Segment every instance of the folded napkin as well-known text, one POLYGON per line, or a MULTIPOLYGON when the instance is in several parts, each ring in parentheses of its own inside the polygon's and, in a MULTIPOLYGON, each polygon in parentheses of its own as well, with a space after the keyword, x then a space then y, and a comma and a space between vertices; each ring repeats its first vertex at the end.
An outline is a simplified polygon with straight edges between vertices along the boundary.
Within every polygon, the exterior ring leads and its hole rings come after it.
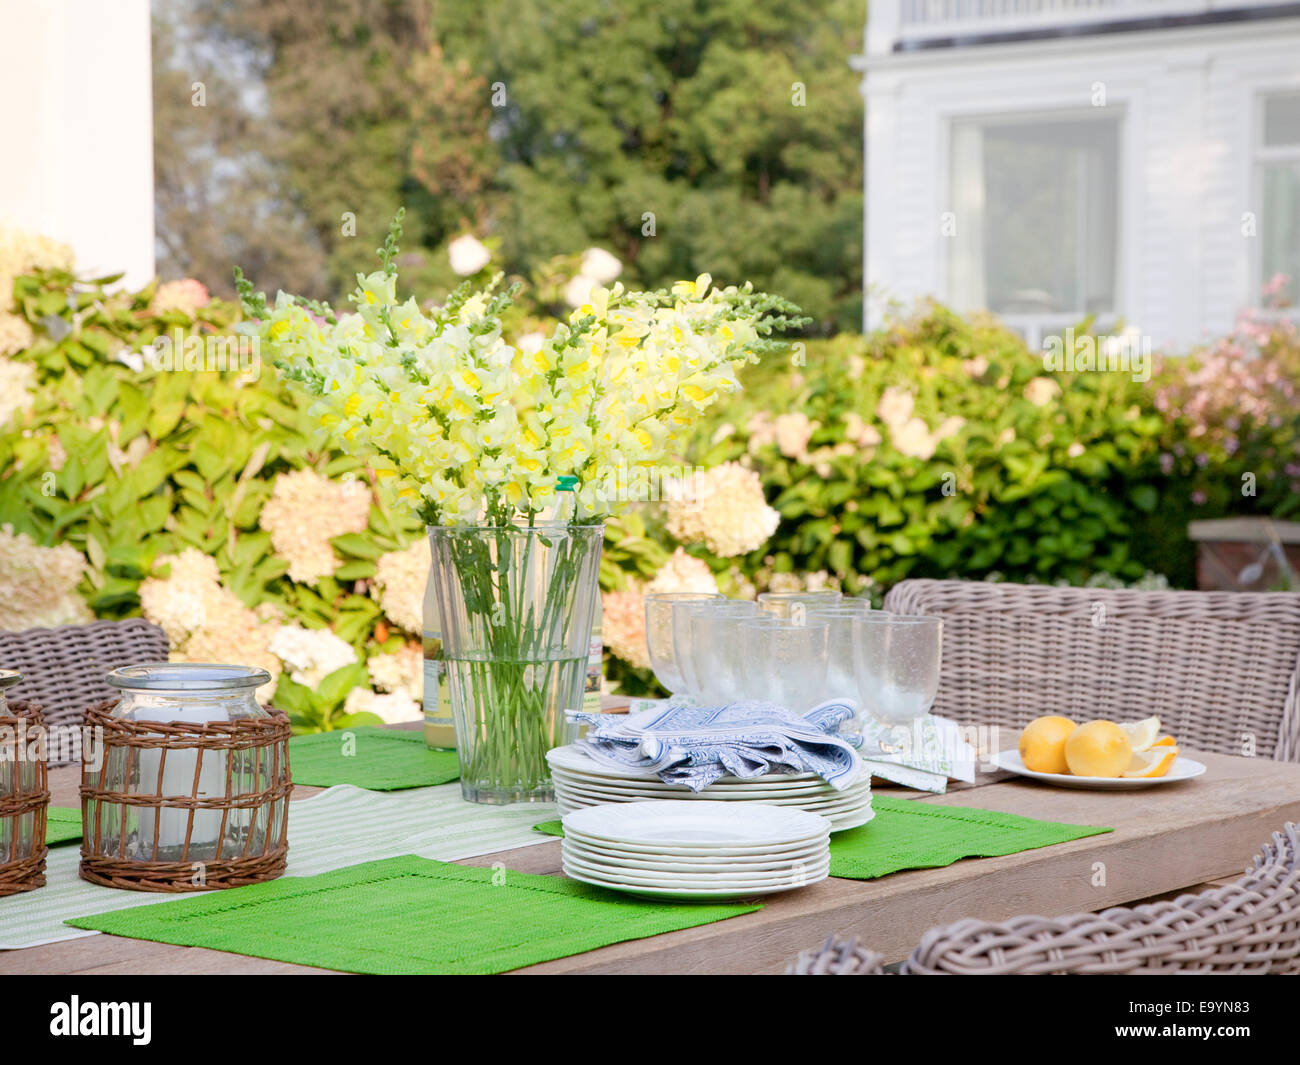
POLYGON ((914 722, 900 727, 871 721, 864 722, 863 733, 866 746, 880 748, 882 753, 864 755, 864 765, 873 775, 903 786, 939 794, 946 792, 949 778, 971 783, 975 780, 976 754, 955 722, 935 715, 927 715, 914 722))
POLYGON ((611 715, 569 712, 569 719, 590 726, 580 745, 596 762, 701 791, 725 775, 748 779, 771 773, 815 772, 838 791, 858 780, 863 764, 852 739, 839 734, 840 725, 853 718, 856 708, 850 701, 826 701, 802 716, 773 703, 746 700, 708 708, 674 703, 611 720, 611 715))

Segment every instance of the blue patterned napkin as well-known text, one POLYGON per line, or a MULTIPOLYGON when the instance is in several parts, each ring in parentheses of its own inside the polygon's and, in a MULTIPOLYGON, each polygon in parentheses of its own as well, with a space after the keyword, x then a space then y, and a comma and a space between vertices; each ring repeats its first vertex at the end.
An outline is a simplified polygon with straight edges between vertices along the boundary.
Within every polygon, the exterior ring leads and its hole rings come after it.
POLYGON ((671 704, 611 720, 612 715, 569 712, 569 719, 590 726, 580 745, 591 758, 610 767, 634 771, 699 792, 727 774, 746 779, 773 773, 815 772, 838 791, 858 780, 863 764, 854 746, 861 738, 840 735, 840 726, 854 717, 856 708, 852 702, 835 700, 821 704, 802 716, 771 702, 741 701, 714 707, 671 704))

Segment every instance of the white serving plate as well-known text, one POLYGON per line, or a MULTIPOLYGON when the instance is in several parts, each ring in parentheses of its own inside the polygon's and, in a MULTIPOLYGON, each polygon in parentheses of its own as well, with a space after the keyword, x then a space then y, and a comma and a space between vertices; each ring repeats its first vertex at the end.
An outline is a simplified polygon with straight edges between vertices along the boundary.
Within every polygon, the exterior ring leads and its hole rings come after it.
POLYGON ((722 800, 765 797, 782 798, 836 798, 870 790, 870 776, 866 774, 845 789, 837 790, 818 777, 816 781, 790 784, 779 777, 763 778, 743 784, 731 785, 712 784, 701 792, 695 792, 683 785, 667 784, 642 778, 616 778, 577 774, 562 770, 552 770, 553 780, 575 786, 598 790, 635 791, 654 798, 707 797, 722 800))
MULTIPOLYGON (((566 830, 565 839, 581 843, 586 849, 655 859, 692 860, 705 862, 750 857, 755 853, 752 847, 721 847, 705 850, 697 848, 616 843, 584 836, 571 828, 566 830)), ((776 859, 804 854, 809 850, 828 846, 829 834, 823 839, 766 848, 762 852, 776 859)))
POLYGON ((572 870, 613 882, 660 888, 688 887, 703 888, 737 888, 764 887, 782 885, 797 886, 825 873, 829 866, 829 857, 825 856, 820 860, 794 865, 762 875, 749 876, 726 873, 665 873, 652 870, 614 868, 604 867, 570 855, 565 855, 562 862, 565 872, 572 870))
MULTIPOLYGON (((815 796, 823 794, 840 794, 818 777, 817 781, 789 783, 774 777, 770 784, 752 783, 729 785, 711 784, 702 792, 695 792, 683 785, 630 777, 620 778, 578 774, 562 770, 552 770, 553 779, 590 787, 638 790, 659 798, 672 798, 684 795, 708 794, 720 798, 734 798, 764 795, 815 796)), ((856 784, 845 790, 860 786, 856 784)))
POLYGON ((764 847, 812 840, 822 837, 830 827, 827 819, 805 811, 753 802, 743 803, 669 800, 610 804, 590 807, 567 814, 562 818, 566 831, 570 824, 583 835, 613 842, 703 848, 722 846, 764 847))
POLYGON ((773 874, 787 871, 795 865, 816 865, 829 854, 826 845, 780 856, 758 854, 744 858, 721 858, 711 856, 695 859, 673 855, 663 856, 594 850, 576 841, 565 839, 563 855, 600 867, 609 867, 610 871, 617 869, 638 870, 662 874, 731 873, 746 877, 757 874, 773 874))
POLYGON ((601 790, 639 793, 656 799, 670 799, 682 797, 706 797, 722 801, 742 799, 783 798, 805 798, 832 797, 852 792, 858 784, 838 792, 821 780, 816 784, 723 787, 712 785, 700 792, 695 792, 683 785, 658 785, 638 779, 599 778, 592 776, 581 776, 553 771, 552 779, 569 785, 601 790))
MULTIPOLYGON (((672 800, 692 801, 761 802, 773 805, 790 806, 817 811, 857 808, 870 803, 871 793, 869 787, 840 792, 817 793, 804 796, 767 795, 763 793, 721 797, 709 790, 699 793, 686 792, 673 796, 672 800)), ((557 795, 588 798, 598 802, 644 800, 660 800, 662 796, 640 792, 635 789, 594 787, 555 778, 554 784, 557 795)))
POLYGON ((998 767, 1018 775, 1063 787, 1099 790, 1132 790, 1187 780, 1204 774, 1208 768, 1202 762, 1179 755, 1167 775, 1151 778, 1111 778, 1042 773, 1026 768, 1016 749, 998 752, 993 761, 998 767))
POLYGON ((597 877, 579 870, 564 869, 565 874, 575 880, 603 888, 649 899, 673 899, 679 901, 708 902, 762 896, 781 893, 820 882, 828 877, 828 872, 809 878, 802 884, 784 884, 761 887, 747 886, 743 887, 717 888, 676 887, 660 888, 628 884, 597 877))
MULTIPOLYGON (((829 831, 833 833, 859 827, 868 823, 874 818, 875 814, 868 799, 862 807, 843 812, 822 814, 818 811, 807 811, 824 817, 829 823, 829 831)), ((557 794, 557 806, 562 816, 582 810, 605 806, 619 804, 619 800, 595 800, 567 798, 557 794)), ((728 807, 739 808, 746 804, 726 803, 728 807)), ((629 799, 638 802, 643 800, 629 799)))
MULTIPOLYGON (((615 779, 642 780, 650 784, 658 784, 666 788, 675 789, 680 786, 665 784, 655 776, 639 777, 624 770, 607 766, 596 761, 575 745, 569 745, 551 749, 545 756, 552 768, 582 774, 615 779)), ((816 773, 798 773, 794 774, 770 774, 766 777, 752 778, 743 778, 724 776, 710 787, 726 787, 752 784, 757 780, 778 778, 785 783, 826 783, 816 773)))

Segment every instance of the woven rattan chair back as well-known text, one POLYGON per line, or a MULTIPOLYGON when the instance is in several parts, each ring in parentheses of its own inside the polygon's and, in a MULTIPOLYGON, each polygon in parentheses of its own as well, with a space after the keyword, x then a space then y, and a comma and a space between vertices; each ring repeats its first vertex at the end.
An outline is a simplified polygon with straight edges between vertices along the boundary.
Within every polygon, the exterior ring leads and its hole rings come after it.
MULTIPOLYGON (((1291 822, 1266 845, 1247 874, 1231 885, 1167 901, 1056 918, 1025 916, 1001 922, 966 919, 928 931, 901 968, 902 974, 1130 974, 1219 973, 1300 974, 1300 834, 1291 822)), ((821 947, 801 953, 786 971, 792 975, 881 973, 878 957, 851 940, 829 938, 821 947)))
POLYGON ((1013 734, 1036 716, 1059 713, 1078 721, 1099 718, 1134 720, 1156 714, 1187 748, 1300 762, 1300 594, 1115 590, 965 581, 905 580, 889 591, 884 605, 893 612, 942 616, 944 620, 942 673, 934 711, 965 725, 1000 726, 1013 734))
MULTIPOLYGON (((161 628, 139 618, 122 621, 98 621, 91 624, 0 632, 0 668, 18 669, 25 678, 9 691, 14 697, 39 703, 43 708, 46 727, 80 726, 86 709, 107 699, 116 699, 117 693, 104 679, 110 670, 135 663, 167 660, 169 652, 168 638, 161 628)), ((72 754, 54 758, 55 765, 77 760, 72 754)))

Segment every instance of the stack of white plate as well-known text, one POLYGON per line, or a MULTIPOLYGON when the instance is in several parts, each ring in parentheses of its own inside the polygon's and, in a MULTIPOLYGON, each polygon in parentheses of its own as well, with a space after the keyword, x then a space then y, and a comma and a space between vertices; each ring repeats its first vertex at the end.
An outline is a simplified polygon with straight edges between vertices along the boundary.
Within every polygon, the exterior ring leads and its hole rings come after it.
POLYGON ((550 750, 546 756, 551 767, 557 803, 562 814, 592 806, 658 799, 708 801, 755 802, 798 809, 826 817, 833 833, 865 824, 875 816, 871 806, 870 773, 864 771, 859 781, 838 792, 814 773, 772 774, 754 778, 724 777, 697 794, 684 785, 665 783, 655 776, 641 776, 596 762, 581 747, 571 745, 550 750))
POLYGON ((758 804, 669 801, 621 803, 578 810, 563 816, 562 869, 567 876, 586 883, 644 897, 704 901, 772 894, 818 882, 828 876, 830 826, 826 819, 802 810, 758 804))

